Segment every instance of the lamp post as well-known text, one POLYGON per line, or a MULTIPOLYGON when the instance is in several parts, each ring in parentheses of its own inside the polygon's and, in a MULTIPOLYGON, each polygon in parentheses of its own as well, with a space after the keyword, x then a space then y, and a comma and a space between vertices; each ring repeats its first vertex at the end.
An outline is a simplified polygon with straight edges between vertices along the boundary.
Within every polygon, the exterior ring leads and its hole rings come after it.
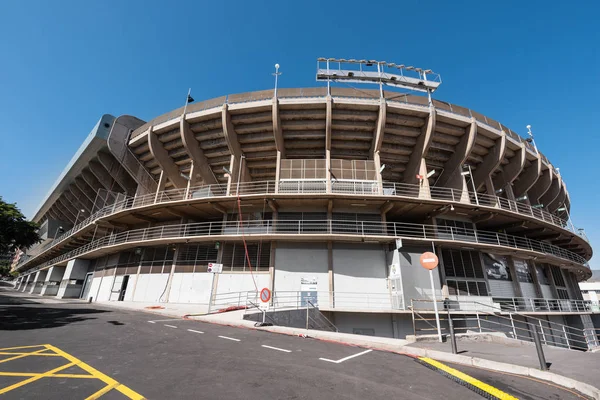
POLYGON ((61 226, 60 226, 56 229, 55 234, 53 240, 56 240, 58 232, 62 233, 64 232, 64 228, 61 226))
POLYGON ((479 205, 478 197, 476 188, 474 182, 472 171, 470 164, 467 164, 463 165, 463 168, 467 167, 469 171, 465 171, 461 172, 461 174, 462 176, 469 175, 472 185, 474 193, 475 200, 477 205, 479 205))
POLYGON ((274 93, 274 97, 277 97, 278 80, 278 76, 282 74, 283 73, 279 72, 280 65, 277 62, 275 65, 275 73, 272 74, 275 76, 275 84, 274 93))
POLYGON ((79 209, 76 217, 75 224, 76 226, 78 221, 80 213, 84 213, 87 211, 84 209, 79 209))

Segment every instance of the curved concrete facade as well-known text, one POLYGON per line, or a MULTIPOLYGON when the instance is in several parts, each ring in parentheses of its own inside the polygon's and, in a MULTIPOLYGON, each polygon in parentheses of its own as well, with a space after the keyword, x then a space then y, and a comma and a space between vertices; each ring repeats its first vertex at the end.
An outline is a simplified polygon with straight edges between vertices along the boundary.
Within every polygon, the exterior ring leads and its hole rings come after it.
MULTIPOLYGON (((431 297, 427 279, 418 267, 418 254, 433 248, 441 259, 435 284, 440 296, 451 298, 476 298, 494 302, 509 298, 548 298, 581 302, 575 284, 591 275, 587 262, 593 253, 588 241, 568 220, 571 199, 559 172, 538 149, 502 124, 466 108, 411 95, 347 89, 303 88, 256 92, 228 96, 188 105, 145 123, 132 117, 118 117, 107 140, 112 159, 104 151, 74 180, 73 189, 93 178, 104 188, 109 180, 134 182, 119 193, 110 192, 107 202, 90 204, 90 213, 74 221, 73 227, 17 264, 25 283, 43 276, 43 288, 64 268, 59 284, 64 292, 105 300, 213 302, 219 294, 257 289, 257 281, 277 292, 302 291, 310 284, 333 299, 336 293, 359 292, 402 298, 385 306, 405 311, 411 296, 431 297), (208 262, 223 264, 225 271, 214 279, 207 271, 208 262), (100 167, 112 169, 112 174, 99 173, 100 167)), ((72 220, 85 196, 76 190, 59 197, 60 204, 37 214, 42 220, 54 210, 62 212, 54 217, 72 220)))

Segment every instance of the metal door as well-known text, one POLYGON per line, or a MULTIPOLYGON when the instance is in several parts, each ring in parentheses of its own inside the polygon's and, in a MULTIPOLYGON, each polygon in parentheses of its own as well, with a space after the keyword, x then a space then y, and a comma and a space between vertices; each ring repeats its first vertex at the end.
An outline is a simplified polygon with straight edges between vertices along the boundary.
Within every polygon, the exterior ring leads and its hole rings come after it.
POLYGON ((87 299, 91 286, 93 277, 93 273, 88 273, 85 278, 80 297, 82 299, 87 299))
POLYGON ((129 277, 129 275, 125 275, 123 278, 119 295, 118 300, 119 301, 123 301, 124 299, 128 283, 129 277))

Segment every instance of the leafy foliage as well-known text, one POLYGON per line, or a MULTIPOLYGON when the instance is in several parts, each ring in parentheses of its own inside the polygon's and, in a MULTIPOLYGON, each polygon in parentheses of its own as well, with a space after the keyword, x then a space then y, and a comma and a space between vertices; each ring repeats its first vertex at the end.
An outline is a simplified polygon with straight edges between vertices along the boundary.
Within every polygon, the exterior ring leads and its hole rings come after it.
POLYGON ((40 238, 37 232, 39 226, 33 222, 26 220, 24 216, 15 204, 6 203, 0 196, 0 254, 11 254, 18 248, 25 249, 40 241, 40 238))

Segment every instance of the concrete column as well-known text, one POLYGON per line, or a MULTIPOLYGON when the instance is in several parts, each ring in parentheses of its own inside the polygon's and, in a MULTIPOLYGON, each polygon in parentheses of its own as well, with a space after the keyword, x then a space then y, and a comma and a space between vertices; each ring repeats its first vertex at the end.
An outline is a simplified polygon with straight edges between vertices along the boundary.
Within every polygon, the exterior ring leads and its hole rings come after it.
POLYGON ((274 192, 275 194, 279 193, 279 186, 281 167, 281 158, 282 154, 281 151, 277 151, 276 171, 275 183, 275 187, 274 192))
POLYGON ((160 193, 164 191, 167 180, 167 176, 165 172, 161 171, 156 193, 155 192, 155 197, 154 202, 156 203, 159 199, 160 193))
POLYGON ((508 261, 508 265, 510 273, 513 279, 513 286, 515 291, 516 297, 523 297, 522 291, 520 285, 520 281, 519 283, 518 278, 515 266, 513 261, 513 257, 509 256, 508 258, 507 256, 508 261))
POLYGON ((335 299, 334 295, 335 291, 334 281, 333 258, 333 245, 332 241, 327 241, 328 255, 328 270, 329 292, 329 302, 330 308, 335 308, 335 299))
POLYGON ((48 270, 41 270, 36 272, 34 282, 32 287, 30 291, 30 293, 35 294, 40 294, 41 290, 47 274, 48 270))
POLYGON ((376 178, 378 186, 378 194, 382 195, 383 193, 382 176, 380 170, 381 169, 380 152, 378 151, 374 153, 373 157, 376 176, 376 178))
POLYGON ((174 274, 181 245, 176 245, 173 257, 173 259, 167 283, 167 286, 165 290, 165 298, 164 302, 166 303, 169 302, 170 293, 172 285, 172 282, 174 274))
POLYGON ((49 267, 46 277, 45 281, 40 294, 47 296, 55 296, 58 292, 59 286, 63 277, 66 267, 58 266, 54 266, 50 268, 49 267))
POLYGON ((542 298, 544 297, 538 277, 537 272, 537 267, 534 261, 531 261, 527 263, 529 272, 532 276, 534 284, 536 288, 536 293, 538 298, 542 298))
POLYGON ((89 268, 90 260, 75 259, 69 261, 66 266, 62 281, 58 290, 56 298, 78 298, 80 295, 84 280, 89 268))
POLYGON ((429 181, 427 177, 426 177, 428 172, 426 162, 423 157, 421 160, 419 171, 419 175, 423 176, 423 178, 420 182, 419 193, 418 197, 421 198, 429 199, 431 198, 429 181))
POLYGON ((29 274, 26 276, 25 283, 21 289, 19 289, 23 292, 25 292, 28 288, 29 283, 31 278, 32 278, 32 274, 29 274))

